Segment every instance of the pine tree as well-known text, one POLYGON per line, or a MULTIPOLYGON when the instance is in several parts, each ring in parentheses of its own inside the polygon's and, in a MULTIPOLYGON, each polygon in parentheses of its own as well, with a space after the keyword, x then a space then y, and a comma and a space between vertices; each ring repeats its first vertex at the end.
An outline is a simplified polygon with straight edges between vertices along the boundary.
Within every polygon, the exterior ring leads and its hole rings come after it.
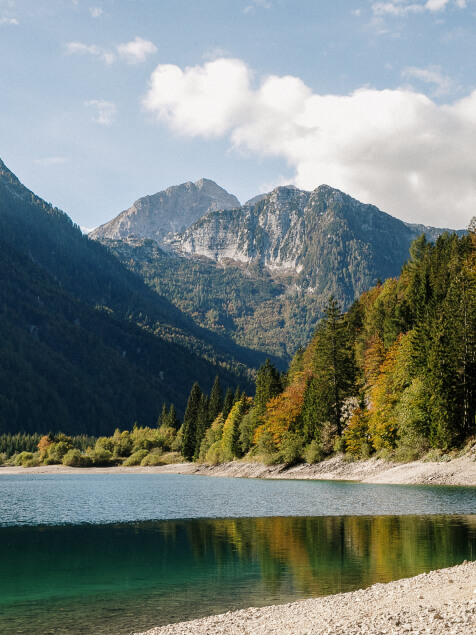
POLYGON ((197 417, 195 450, 193 456, 194 460, 197 460, 199 456, 201 443, 206 432, 211 423, 209 412, 209 399, 207 395, 203 394, 201 396, 197 417))
POLYGON ((239 401, 240 401, 242 393, 239 385, 237 387, 233 396, 233 405, 239 401))
POLYGON ((209 417, 211 422, 213 422, 223 409, 224 404, 222 390, 218 375, 217 375, 214 382, 210 397, 209 408, 209 417))
POLYGON ((248 407, 248 401, 246 395, 243 393, 242 397, 239 403, 239 407, 237 415, 233 421, 233 425, 231 445, 231 449, 234 456, 240 458, 242 455, 242 448, 240 442, 240 425, 248 407))
POLYGON ((232 390, 229 386, 226 391, 225 395, 222 413, 224 420, 226 420, 233 406, 234 400, 234 395, 232 390))
POLYGON ((164 401, 161 413, 158 418, 157 423, 157 428, 159 428, 163 425, 167 423, 168 413, 166 405, 164 401))
POLYGON ((334 427, 338 436, 342 434, 341 415, 341 409, 345 398, 351 395, 354 388, 356 371, 354 357, 348 330, 337 303, 331 295, 325 310, 325 317, 321 320, 314 336, 313 379, 309 382, 304 399, 305 408, 309 414, 314 411, 314 421, 308 420, 306 424, 308 431, 316 430, 318 426, 328 422, 334 427))
POLYGON ((265 413, 267 401, 281 393, 283 388, 280 374, 268 358, 265 363, 259 368, 256 378, 256 391, 254 401, 254 405, 259 416, 265 413))
POLYGON ((166 424, 177 431, 180 427, 180 421, 177 416, 174 405, 172 404, 171 403, 170 409, 167 415, 166 420, 166 424))
POLYGON ((191 461, 193 458, 195 451, 196 443, 197 423, 202 394, 199 384, 196 381, 193 386, 187 403, 182 428, 183 433, 182 454, 186 460, 191 461))

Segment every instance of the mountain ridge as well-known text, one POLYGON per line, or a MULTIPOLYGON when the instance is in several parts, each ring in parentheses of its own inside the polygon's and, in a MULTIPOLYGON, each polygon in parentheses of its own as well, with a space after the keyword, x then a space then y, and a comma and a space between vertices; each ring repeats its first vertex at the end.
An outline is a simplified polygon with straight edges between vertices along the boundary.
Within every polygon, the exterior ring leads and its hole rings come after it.
POLYGON ((404 223, 372 205, 363 204, 335 188, 322 184, 312 192, 300 190, 294 186, 280 186, 257 200, 229 210, 213 210, 204 215, 183 232, 166 237, 163 242, 129 236, 126 241, 102 240, 118 257, 140 275, 157 291, 167 297, 200 324, 230 337, 239 343, 288 360, 297 348, 309 340, 329 296, 333 295, 345 311, 363 291, 370 288, 380 279, 397 276, 409 253, 410 243, 425 229, 430 241, 446 230, 404 223))
POLYGON ((135 201, 131 207, 123 211, 110 221, 91 231, 88 235, 93 239, 107 238, 112 239, 126 239, 130 235, 151 238, 160 242, 169 234, 184 230, 208 212, 218 209, 228 209, 241 206, 238 199, 209 179, 202 178, 194 183, 190 181, 179 185, 173 186, 155 194, 142 197, 135 201))

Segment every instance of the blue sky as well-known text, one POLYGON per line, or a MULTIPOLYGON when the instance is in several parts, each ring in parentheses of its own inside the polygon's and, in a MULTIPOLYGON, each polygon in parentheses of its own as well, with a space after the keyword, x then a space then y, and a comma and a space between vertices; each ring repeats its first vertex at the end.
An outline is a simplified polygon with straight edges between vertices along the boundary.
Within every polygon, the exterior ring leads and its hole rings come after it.
POLYGON ((476 0, 117 0, 0 0, 0 157, 30 189, 67 212, 77 224, 91 228, 108 220, 140 198, 175 184, 204 177, 211 178, 244 201, 279 184, 292 183, 309 190, 325 182, 404 220, 448 227, 466 227, 476 208, 476 0))

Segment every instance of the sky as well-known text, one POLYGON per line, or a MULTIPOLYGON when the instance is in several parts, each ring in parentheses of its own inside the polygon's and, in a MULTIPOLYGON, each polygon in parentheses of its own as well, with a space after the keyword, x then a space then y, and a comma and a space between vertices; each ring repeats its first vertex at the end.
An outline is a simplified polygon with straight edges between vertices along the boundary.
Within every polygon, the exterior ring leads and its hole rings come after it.
POLYGON ((91 228, 108 221, 139 198, 177 184, 210 178, 243 201, 279 185, 292 184, 309 191, 325 183, 403 220, 448 228, 465 228, 476 211, 476 0, 0 0, 0 157, 27 187, 65 212, 80 226, 91 228))

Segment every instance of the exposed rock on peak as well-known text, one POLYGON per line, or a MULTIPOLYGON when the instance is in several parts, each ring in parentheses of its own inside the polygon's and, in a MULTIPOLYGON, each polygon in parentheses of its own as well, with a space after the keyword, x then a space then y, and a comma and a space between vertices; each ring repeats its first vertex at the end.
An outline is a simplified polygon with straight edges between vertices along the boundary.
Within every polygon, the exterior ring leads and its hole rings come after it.
POLYGON ((259 202, 277 190, 283 189, 286 190, 298 190, 297 186, 291 185, 288 185, 284 186, 279 186, 270 192, 260 194, 253 197, 244 203, 244 205, 248 206, 252 206, 259 202))
POLYGON ((209 213, 185 231, 170 237, 165 241, 177 252, 189 255, 205 256, 217 262, 231 259, 239 263, 256 263, 275 273, 285 273, 293 277, 297 286, 310 292, 325 293, 338 289, 347 302, 375 283, 375 279, 397 275, 408 254, 410 243, 424 231, 432 241, 445 230, 407 224, 381 211, 376 206, 363 204, 342 192, 327 185, 321 185, 312 192, 300 190, 293 186, 281 186, 238 209, 209 213))
POLYGON ((148 238, 161 242, 167 234, 181 232, 185 230, 201 217, 211 211, 236 208, 240 206, 238 199, 219 186, 213 181, 206 179, 201 179, 194 183, 190 182, 170 187, 163 191, 156 194, 138 199, 129 209, 124 211, 111 221, 97 228, 90 233, 90 237, 96 239, 125 239, 129 236, 148 238))

